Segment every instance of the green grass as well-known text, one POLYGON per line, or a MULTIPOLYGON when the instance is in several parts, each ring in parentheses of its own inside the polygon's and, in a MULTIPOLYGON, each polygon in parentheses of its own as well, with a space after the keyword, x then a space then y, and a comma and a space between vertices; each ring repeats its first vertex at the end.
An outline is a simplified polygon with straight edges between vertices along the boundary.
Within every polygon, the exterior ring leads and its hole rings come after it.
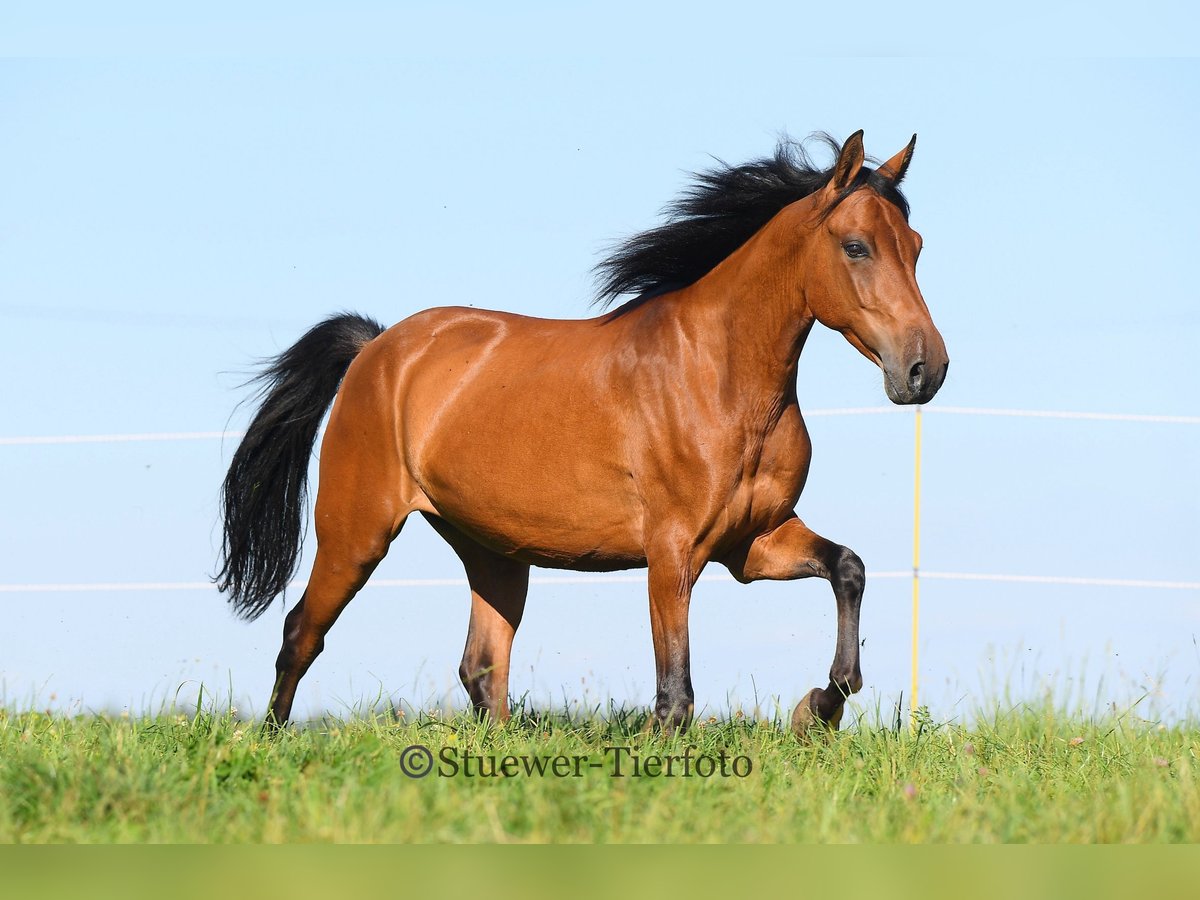
POLYGON ((986 717, 971 727, 924 725, 919 732, 865 724, 802 745, 776 722, 704 721, 674 740, 640 733, 644 713, 586 717, 524 713, 503 729, 489 729, 463 715, 371 716, 323 720, 266 740, 255 725, 221 713, 137 717, 71 716, 0 710, 0 842, 242 841, 483 842, 1175 842, 1200 840, 1200 728, 1190 724, 1167 728, 1127 718, 1091 719, 1045 709, 1023 708, 986 717), (412 744, 425 744, 434 753, 589 757, 604 767, 584 770, 581 777, 406 777, 399 768, 400 751, 412 744), (754 768, 746 777, 610 777, 612 752, 606 746, 629 747, 643 762, 652 755, 746 756, 754 768))

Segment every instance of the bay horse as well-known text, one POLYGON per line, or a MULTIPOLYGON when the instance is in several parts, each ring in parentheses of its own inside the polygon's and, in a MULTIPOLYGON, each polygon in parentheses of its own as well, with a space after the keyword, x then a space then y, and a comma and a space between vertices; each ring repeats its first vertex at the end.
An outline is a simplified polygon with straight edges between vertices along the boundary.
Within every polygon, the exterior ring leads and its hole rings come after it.
POLYGON ((429 308, 387 329, 359 314, 337 314, 315 326, 261 371, 260 405, 233 458, 222 489, 223 541, 217 583, 242 618, 258 617, 296 574, 303 531, 307 468, 320 423, 332 402, 321 453, 315 513, 316 555, 305 591, 286 617, 267 721, 282 725, 289 717, 298 683, 322 649, 327 631, 374 570, 411 513, 419 510, 462 560, 471 589, 471 614, 460 676, 475 709, 498 722, 507 720, 510 650, 525 607, 531 565, 594 572, 646 567, 656 678, 653 718, 666 732, 686 727, 694 712, 687 617, 692 589, 708 562, 722 563, 738 581, 824 577, 836 596, 837 640, 827 686, 811 689, 796 706, 791 723, 798 735, 817 725, 836 729, 847 697, 861 689, 858 628, 866 575, 856 553, 811 531, 794 511, 809 469, 811 444, 797 400, 797 360, 815 321, 838 332, 882 371, 886 395, 896 404, 926 403, 944 382, 949 358, 914 277, 923 238, 908 225, 909 205, 899 189, 917 139, 876 169, 866 165, 861 130, 841 144, 823 136, 837 158, 829 169, 815 166, 803 145, 783 139, 772 157, 700 173, 660 226, 626 240, 598 268, 603 314, 585 320, 552 320, 466 307, 429 308))

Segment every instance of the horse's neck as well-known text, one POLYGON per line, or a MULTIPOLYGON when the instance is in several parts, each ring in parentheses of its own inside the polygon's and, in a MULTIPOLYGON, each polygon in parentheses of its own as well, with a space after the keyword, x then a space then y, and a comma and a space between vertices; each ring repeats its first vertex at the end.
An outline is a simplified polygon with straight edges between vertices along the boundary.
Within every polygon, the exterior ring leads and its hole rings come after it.
POLYGON ((799 250, 794 239, 789 243, 779 239, 781 235, 761 232, 698 282, 678 294, 675 311, 681 326, 695 346, 702 347, 709 359, 750 395, 787 395, 794 390, 797 360, 815 319, 803 302, 799 285, 801 273, 794 269, 799 250))

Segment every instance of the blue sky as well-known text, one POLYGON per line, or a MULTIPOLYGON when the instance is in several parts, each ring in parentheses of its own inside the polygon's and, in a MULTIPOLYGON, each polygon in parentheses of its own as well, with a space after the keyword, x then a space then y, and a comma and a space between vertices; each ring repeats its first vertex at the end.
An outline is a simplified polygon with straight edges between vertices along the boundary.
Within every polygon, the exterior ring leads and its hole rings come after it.
MULTIPOLYGON (((1135 20, 1101 34, 1089 20, 1066 46, 1033 38, 1021 55, 1003 55, 1009 22, 975 23, 985 56, 882 58, 884 52, 939 53, 935 32, 908 21, 805 47, 830 22, 796 21, 786 5, 752 23, 644 12, 635 29, 611 7, 504 16, 456 7, 351 8, 332 22, 300 10, 186 19, 151 12, 125 21, 74 8, 71 29, 50 28, 50 13, 3 13, 0 72, 0 326, 5 337, 0 376, 9 387, 0 436, 218 430, 246 422, 239 385, 255 359, 277 352, 328 311, 352 307, 391 323, 430 305, 469 303, 552 317, 589 315, 590 270, 609 241, 654 224, 658 211, 711 156, 735 162, 769 152, 778 133, 866 131, 867 151, 886 158, 919 133, 906 190, 926 246, 917 275, 955 365, 935 404, 1197 415, 1195 254, 1200 182, 1189 174, 1199 139, 1200 64, 1133 56, 1183 51, 1184 20, 1168 34, 1135 20)), ((934 570, 1200 581, 1199 426, 927 416, 925 424, 923 565, 934 570)), ((923 696, 943 718, 963 714, 1007 687, 1025 697, 1047 686, 1092 704, 1156 693, 1145 712, 1195 709, 1200 601, 1197 592, 927 581, 923 589, 923 696)), ((0 583, 202 581, 215 568, 217 490, 233 446, 207 442, 0 447, 0 583)), ((232 619, 215 592, 0 595, 7 612, 0 671, 6 701, 144 707, 206 683, 261 713, 278 647, 281 606, 250 626, 232 619)), ((833 652, 833 598, 823 581, 778 585, 701 584, 692 611, 697 700, 715 710, 777 696, 787 706, 823 678, 833 652)), ((366 589, 331 633, 328 649, 301 687, 298 710, 338 709, 379 692, 413 702, 462 702, 454 679, 469 610, 463 588, 366 589)), ((513 691, 549 700, 648 702, 654 678, 643 587, 536 585, 514 653, 513 691)), ((912 418, 904 415, 811 419, 815 462, 799 512, 817 530, 852 547, 878 572, 911 565, 912 418)), ((908 684, 908 582, 881 579, 867 588, 862 706, 890 706, 908 684)), ((883 405, 880 375, 836 334, 818 331, 801 359, 800 398, 807 408, 883 405)), ((450 579, 462 573, 424 523, 410 522, 377 577, 450 579)))

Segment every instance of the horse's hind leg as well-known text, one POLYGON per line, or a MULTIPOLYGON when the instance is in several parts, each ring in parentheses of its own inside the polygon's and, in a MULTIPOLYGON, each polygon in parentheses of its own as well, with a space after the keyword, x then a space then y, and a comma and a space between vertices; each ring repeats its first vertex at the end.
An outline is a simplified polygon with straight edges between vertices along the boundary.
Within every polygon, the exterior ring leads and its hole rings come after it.
POLYGON ((529 566, 497 557, 485 563, 465 564, 472 593, 470 622, 459 675, 475 709, 499 724, 509 719, 508 693, 512 642, 523 613, 528 586, 529 566))
POLYGON ((325 636, 345 607, 365 583, 383 557, 404 521, 396 522, 381 502, 363 502, 364 495, 358 485, 333 487, 333 482, 322 481, 323 493, 317 498, 316 515, 318 545, 310 578, 300 601, 286 616, 282 647, 276 662, 276 678, 267 721, 282 725, 289 718, 298 683, 323 649, 325 636))
POLYGON ((509 719, 508 691, 512 643, 523 614, 529 583, 529 566, 496 554, 467 538, 443 520, 429 514, 428 520, 455 551, 464 565, 471 591, 471 610, 469 628, 459 674, 462 682, 476 711, 499 723, 509 719))
POLYGON ((859 652, 859 623, 862 597, 865 585, 865 570, 859 557, 846 547, 838 545, 814 533, 799 518, 791 518, 774 530, 756 538, 722 561, 739 581, 746 582, 762 579, 785 580, 809 577, 821 577, 830 581, 836 597, 838 621, 836 652, 830 669, 828 687, 810 690, 793 711, 792 728, 800 737, 813 726, 822 724, 835 729, 841 718, 846 698, 862 688, 859 652))
POLYGON ((276 664, 276 678, 268 719, 280 725, 289 719, 298 683, 324 648, 325 636, 344 608, 362 587, 386 551, 386 543, 383 552, 362 556, 351 555, 342 550, 328 550, 319 546, 309 582, 300 600, 285 618, 283 642, 276 664))

